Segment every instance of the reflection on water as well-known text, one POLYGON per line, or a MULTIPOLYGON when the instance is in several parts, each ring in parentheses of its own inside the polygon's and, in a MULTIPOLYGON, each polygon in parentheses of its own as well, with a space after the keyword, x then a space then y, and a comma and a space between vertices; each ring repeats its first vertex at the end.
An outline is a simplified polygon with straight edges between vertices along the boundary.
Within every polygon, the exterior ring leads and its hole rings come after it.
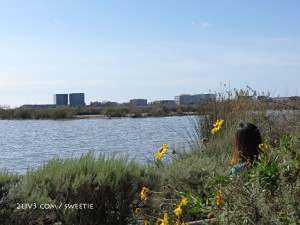
POLYGON ((187 147, 186 136, 186 132, 193 133, 190 123, 191 118, 185 117, 166 117, 162 118, 124 119, 117 119, 105 120, 101 119, 77 120, 63 120, 59 121, 51 120, 12 120, 0 121, 0 126, 1 130, 0 137, 1 150, 0 161, 0 171, 5 169, 20 173, 25 173, 28 168, 36 168, 51 159, 55 157, 65 158, 70 157, 77 157, 92 150, 97 154, 101 153, 109 155, 114 153, 116 156, 127 155, 130 159, 134 159, 140 163, 144 163, 148 161, 152 161, 157 150, 163 143, 168 143, 171 147, 176 148, 187 147))

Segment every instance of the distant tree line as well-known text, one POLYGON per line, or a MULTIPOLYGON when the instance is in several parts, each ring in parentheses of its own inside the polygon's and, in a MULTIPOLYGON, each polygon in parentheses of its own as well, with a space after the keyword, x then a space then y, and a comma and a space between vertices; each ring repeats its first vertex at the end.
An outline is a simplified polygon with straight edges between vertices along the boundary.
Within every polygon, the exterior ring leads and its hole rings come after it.
POLYGON ((72 119, 78 116, 83 115, 105 115, 110 118, 115 117, 149 117, 172 116, 176 115, 180 116, 198 112, 197 111, 197 105, 174 105, 170 106, 160 105, 152 105, 150 106, 139 107, 137 106, 115 107, 67 107, 45 108, 12 108, 8 107, 0 106, 0 119, 72 119))
MULTIPOLYGON (((225 100, 219 97, 218 101, 210 101, 199 104, 179 105, 174 105, 154 104, 146 106, 119 105, 108 102, 109 104, 92 105, 83 107, 72 107, 68 106, 58 107, 28 108, 30 107, 11 108, 8 106, 0 106, 0 119, 73 119, 81 115, 105 115, 110 118, 117 117, 132 117, 136 118, 141 117, 152 117, 175 116, 179 116, 195 114, 199 114, 199 112, 203 112, 203 109, 212 107, 212 105, 216 105, 225 100)), ((258 100, 252 97, 248 97, 248 93, 236 93, 236 97, 225 101, 234 103, 241 100, 247 100, 252 106, 257 105, 258 109, 261 103, 265 103, 269 110, 299 110, 300 106, 300 97, 274 99, 266 97, 258 100)))

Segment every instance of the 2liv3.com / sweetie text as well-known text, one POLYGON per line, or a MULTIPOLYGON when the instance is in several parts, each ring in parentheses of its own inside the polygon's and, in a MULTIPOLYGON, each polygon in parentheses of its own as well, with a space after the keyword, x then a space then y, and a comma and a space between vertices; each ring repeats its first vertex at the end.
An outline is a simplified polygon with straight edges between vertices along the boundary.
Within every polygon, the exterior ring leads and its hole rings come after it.
POLYGON ((93 204, 79 203, 81 204, 52 204, 46 203, 46 204, 28 203, 17 203, 17 209, 21 210, 22 209, 79 209, 77 210, 85 209, 93 209, 93 204))

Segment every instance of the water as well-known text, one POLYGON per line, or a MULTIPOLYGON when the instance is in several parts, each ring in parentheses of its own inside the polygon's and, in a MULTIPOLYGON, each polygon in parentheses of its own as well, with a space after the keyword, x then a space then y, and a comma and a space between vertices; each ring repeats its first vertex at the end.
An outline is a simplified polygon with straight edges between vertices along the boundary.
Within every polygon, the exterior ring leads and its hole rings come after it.
POLYGON ((126 155, 140 163, 144 163, 154 160, 154 156, 157 150, 163 143, 168 143, 172 148, 179 149, 188 147, 187 138, 187 133, 192 134, 191 117, 165 117, 161 118, 123 119, 113 119, 109 120, 99 119, 69 120, 4 120, 0 121, 0 126, 1 130, 0 137, 0 171, 5 169, 11 172, 16 172, 22 174, 26 173, 28 168, 37 168, 55 157, 65 158, 72 157, 79 157, 83 154, 93 150, 96 155, 101 154, 109 155, 114 154, 117 156, 126 155))

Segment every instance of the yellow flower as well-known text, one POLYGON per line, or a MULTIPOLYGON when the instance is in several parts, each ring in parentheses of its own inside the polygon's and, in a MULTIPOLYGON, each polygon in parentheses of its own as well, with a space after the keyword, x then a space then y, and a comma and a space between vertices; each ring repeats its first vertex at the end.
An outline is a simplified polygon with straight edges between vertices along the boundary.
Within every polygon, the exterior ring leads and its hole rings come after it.
POLYGON ((155 156, 156 160, 160 160, 161 158, 168 149, 169 148, 168 144, 163 144, 158 151, 155 156))
POLYGON ((219 129, 215 128, 214 127, 211 131, 212 134, 216 133, 219 129))
POLYGON ((158 219, 156 223, 158 225, 158 224, 161 225, 168 225, 168 215, 166 211, 164 214, 164 219, 158 219))
POLYGON ((175 216, 180 216, 182 213, 182 207, 188 203, 186 202, 188 202, 186 197, 183 197, 181 201, 178 205, 178 206, 174 211, 174 213, 177 215, 175 216))
POLYGON ((214 127, 211 131, 212 135, 213 134, 220 130, 221 127, 224 122, 224 120, 222 119, 218 120, 213 124, 214 127))
POLYGON ((164 215, 164 219, 162 221, 161 225, 168 225, 168 215, 165 211, 164 215))
POLYGON ((259 149, 263 152, 267 152, 265 151, 267 150, 269 146, 266 144, 262 143, 258 145, 259 149))
POLYGON ((187 202, 188 202, 186 197, 185 197, 183 198, 182 199, 180 205, 182 205, 182 206, 187 204, 187 202))
POLYGON ((156 160, 160 160, 163 155, 163 153, 161 152, 157 152, 155 156, 156 160))
POLYGON ((182 213, 182 206, 177 207, 174 211, 174 213, 177 214, 175 215, 179 217, 182 213))
POLYGON ((216 196, 216 204, 217 206, 221 206, 222 205, 224 201, 220 196, 216 196))
POLYGON ((162 147, 164 149, 168 149, 169 148, 168 144, 163 144, 162 147))
POLYGON ((213 125, 215 127, 220 127, 224 122, 224 121, 222 118, 221 120, 217 120, 213 125))
POLYGON ((219 190, 216 197, 216 204, 217 206, 221 206, 224 202, 224 200, 222 198, 222 192, 219 190))
POLYGON ((141 200, 143 200, 147 197, 148 197, 149 192, 149 188, 143 187, 141 193, 141 200))
POLYGON ((147 220, 145 220, 144 223, 144 225, 150 225, 150 222, 147 220))
POLYGON ((180 222, 180 220, 176 219, 175 223, 173 224, 176 225, 181 225, 180 222))

